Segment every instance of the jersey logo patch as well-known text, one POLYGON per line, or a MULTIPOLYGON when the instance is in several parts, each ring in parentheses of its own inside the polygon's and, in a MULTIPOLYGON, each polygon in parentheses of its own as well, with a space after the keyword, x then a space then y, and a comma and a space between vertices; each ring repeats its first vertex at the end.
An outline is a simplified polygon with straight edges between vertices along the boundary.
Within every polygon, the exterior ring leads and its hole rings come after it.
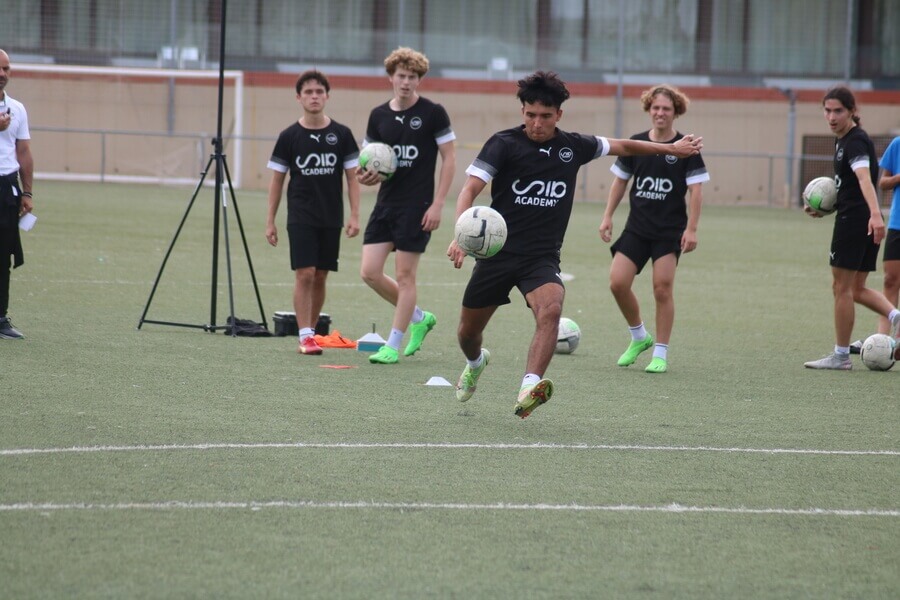
POLYGON ((319 143, 320 141, 321 134, 310 134, 309 137, 319 143))
POLYGON ((400 125, 404 124, 405 119, 405 115, 401 116, 397 115, 395 115, 394 119, 398 121, 402 124, 400 125))
POLYGON ((416 130, 420 129, 422 126, 422 120, 420 117, 416 116, 411 119, 410 125, 411 129, 416 130))
POLYGON ((546 153, 546 154, 549 158, 550 155, 550 152, 552 148, 548 148, 544 149, 545 148, 539 148, 539 152, 546 153))
POLYGON ((559 150, 559 159, 564 162, 568 163, 572 161, 574 157, 574 151, 567 147, 565 147, 559 150))

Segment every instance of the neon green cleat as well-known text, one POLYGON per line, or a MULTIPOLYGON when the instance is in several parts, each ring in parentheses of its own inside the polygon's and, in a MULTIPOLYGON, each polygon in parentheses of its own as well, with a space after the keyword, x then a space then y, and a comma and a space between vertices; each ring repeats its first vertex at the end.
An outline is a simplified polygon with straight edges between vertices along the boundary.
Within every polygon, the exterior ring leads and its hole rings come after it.
POLYGON ((634 363, 639 355, 650 348, 654 345, 654 341, 651 335, 648 334, 647 337, 642 340, 633 340, 626 351, 621 355, 617 362, 618 366, 628 366, 634 363))
POLYGON ((650 373, 663 373, 667 372, 667 360, 660 357, 654 357, 649 365, 645 368, 645 372, 650 373))
POLYGON ((523 386, 519 391, 518 398, 515 408, 515 415, 523 419, 530 415, 533 410, 539 406, 549 401, 553 392, 553 383, 548 379, 542 379, 535 384, 523 386))
POLYGON ((436 324, 436 318, 434 314, 423 310, 424 314, 423 320, 418 323, 412 323, 409 328, 410 330, 410 339, 404 351, 404 356, 410 356, 419 350, 427 334, 433 329, 436 324))
POLYGON ((479 368, 474 369, 467 364, 462 373, 458 381, 456 388, 456 396, 459 401, 465 402, 473 396, 476 390, 476 386, 478 379, 489 362, 490 358, 490 352, 486 349, 482 349, 483 363, 479 368))
POLYGON ((384 344, 378 351, 378 352, 369 356, 369 362, 375 364, 395 364, 399 362, 398 350, 392 348, 384 344))

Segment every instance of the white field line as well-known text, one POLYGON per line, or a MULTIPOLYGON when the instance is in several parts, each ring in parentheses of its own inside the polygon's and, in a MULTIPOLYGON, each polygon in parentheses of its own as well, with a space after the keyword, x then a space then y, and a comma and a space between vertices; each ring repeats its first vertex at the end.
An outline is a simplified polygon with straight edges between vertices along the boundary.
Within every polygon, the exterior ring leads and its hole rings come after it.
POLYGON ((540 443, 529 444, 495 443, 327 443, 301 442, 272 442, 268 443, 212 443, 145 445, 112 445, 36 448, 0 449, 0 457, 23 456, 45 454, 72 454, 118 452, 145 452, 277 449, 442 449, 452 450, 469 449, 502 450, 553 450, 675 452, 698 452, 775 455, 862 456, 900 456, 900 450, 854 450, 751 448, 697 446, 672 446, 540 443))
POLYGON ((900 510, 880 509, 834 509, 812 508, 799 509, 698 506, 685 506, 677 504, 651 506, 631 505, 530 504, 497 503, 487 504, 408 502, 340 501, 294 501, 236 502, 168 501, 164 502, 97 503, 23 503, 0 505, 0 512, 111 511, 147 510, 151 511, 240 509, 247 510, 280 509, 342 509, 375 510, 516 511, 652 513, 684 514, 691 513, 709 513, 739 515, 765 515, 831 517, 900 517, 900 510))

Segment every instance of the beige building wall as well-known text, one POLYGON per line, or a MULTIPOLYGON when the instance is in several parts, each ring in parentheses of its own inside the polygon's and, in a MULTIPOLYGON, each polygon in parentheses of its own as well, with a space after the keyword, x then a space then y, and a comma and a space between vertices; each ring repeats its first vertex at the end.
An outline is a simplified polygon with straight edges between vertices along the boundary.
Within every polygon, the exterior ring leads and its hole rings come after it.
MULTIPOLYGON (((179 82, 174 89, 173 135, 168 135, 169 80, 102 76, 59 76, 15 71, 7 92, 25 103, 29 111, 38 177, 59 174, 135 175, 196 181, 213 149, 211 141, 216 129, 217 88, 215 80, 179 82), (116 134, 99 135, 100 129, 116 134)), ((704 136, 704 157, 712 178, 704 188, 704 202, 720 204, 785 204, 788 101, 774 90, 723 88, 684 88, 693 99, 687 114, 675 123, 680 131, 704 136)), ((232 87, 226 86, 223 103, 225 151, 233 180, 240 168, 241 189, 264 190, 271 176, 265 167, 277 134, 299 116, 292 75, 249 74, 244 86, 242 161, 234 163, 235 104, 232 87)), ((457 135, 457 175, 450 196, 451 203, 465 178, 464 171, 490 133, 522 122, 514 82, 462 82, 425 78, 419 92, 446 107, 457 135)), ((359 140, 363 138, 370 108, 390 98, 387 77, 334 78, 327 113, 350 127, 359 140)), ((572 98, 563 105, 562 129, 612 137, 615 133, 615 100, 612 86, 573 84, 572 98)), ((871 135, 900 134, 900 92, 862 92, 857 95, 864 127, 871 135)), ((805 134, 828 135, 821 109, 822 90, 799 93, 794 152, 799 155, 805 134)), ((596 160, 582 170, 577 198, 581 200, 605 200, 612 175, 609 171, 613 157, 596 160)), ((638 98, 640 88, 628 88, 623 111, 623 137, 649 128, 649 118, 641 109, 638 98)))

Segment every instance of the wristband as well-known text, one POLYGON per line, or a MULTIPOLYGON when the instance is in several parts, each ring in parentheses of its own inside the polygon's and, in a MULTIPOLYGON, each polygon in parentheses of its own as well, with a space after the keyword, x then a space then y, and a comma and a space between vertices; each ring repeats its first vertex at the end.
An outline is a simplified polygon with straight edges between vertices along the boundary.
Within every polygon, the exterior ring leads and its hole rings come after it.
POLYGON ((22 196, 30 198, 33 198, 33 196, 32 192, 22 192, 22 196))

